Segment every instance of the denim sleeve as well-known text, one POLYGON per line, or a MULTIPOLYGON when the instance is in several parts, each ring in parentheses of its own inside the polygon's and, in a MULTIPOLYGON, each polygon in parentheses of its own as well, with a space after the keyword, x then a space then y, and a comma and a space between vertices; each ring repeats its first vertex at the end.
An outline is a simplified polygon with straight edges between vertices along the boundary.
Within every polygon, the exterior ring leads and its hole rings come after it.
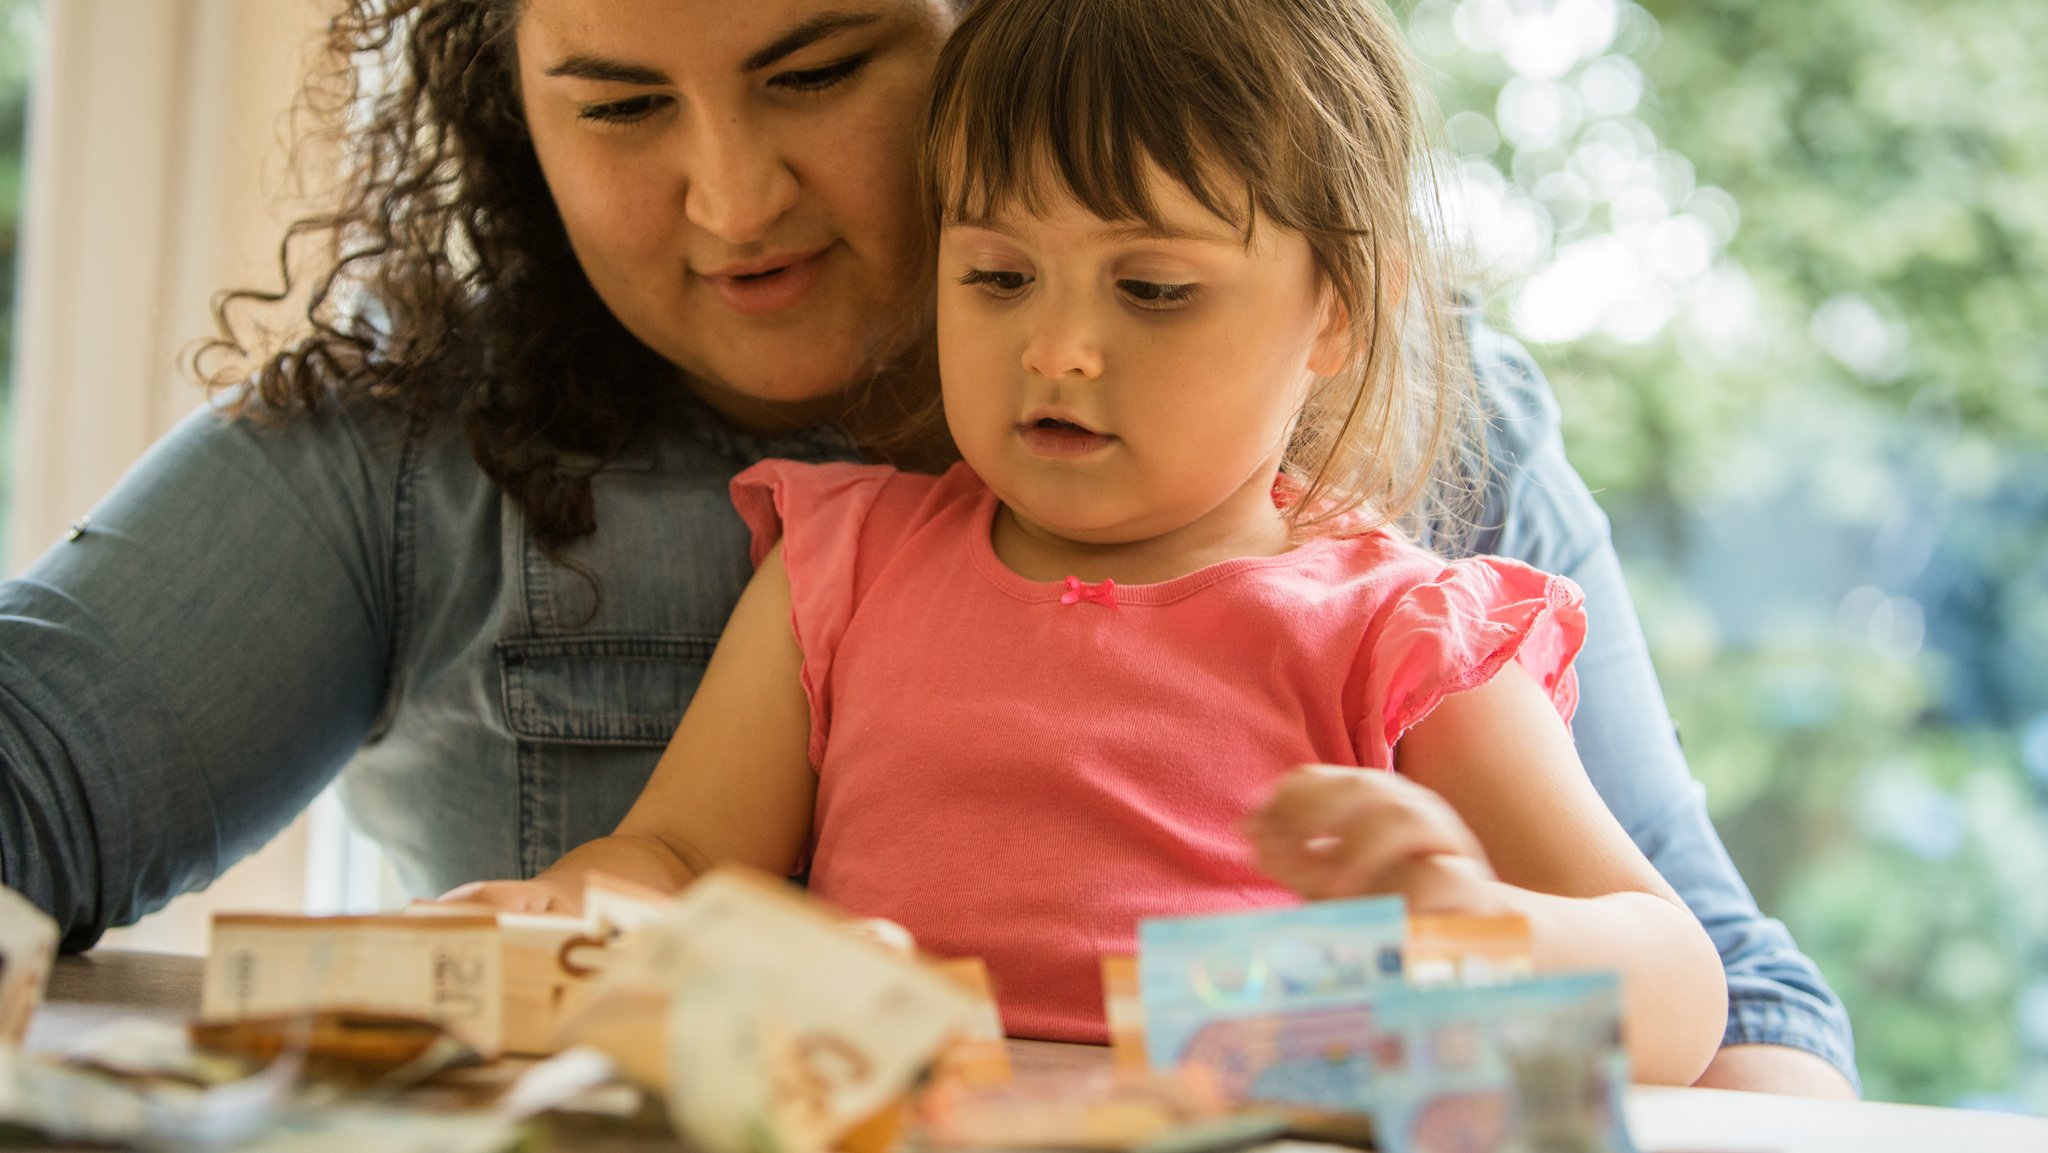
POLYGON ((1575 741, 1590 778, 1622 825, 1705 926, 1721 953, 1729 982, 1730 1014, 1723 1044, 1777 1044, 1809 1051, 1827 1060, 1857 1084, 1850 1027, 1844 1008, 1810 959, 1801 953, 1783 924, 1761 914, 1708 818, 1703 791, 1685 762, 1613 547, 1609 521, 1565 456, 1554 397, 1525 349, 1473 319, 1471 352, 1487 422, 1488 473, 1483 514, 1468 548, 1515 558, 1574 579, 1585 592, 1590 631, 1577 664, 1582 699, 1573 723, 1575 741))
POLYGON ((19 578, 0 585, 0 879, 56 918, 67 950, 86 949, 110 926, 128 923, 215 876, 276 833, 315 796, 365 737, 381 704, 393 637, 392 510, 400 432, 330 416, 271 426, 224 419, 208 408, 185 420, 141 460, 77 529, 19 578))

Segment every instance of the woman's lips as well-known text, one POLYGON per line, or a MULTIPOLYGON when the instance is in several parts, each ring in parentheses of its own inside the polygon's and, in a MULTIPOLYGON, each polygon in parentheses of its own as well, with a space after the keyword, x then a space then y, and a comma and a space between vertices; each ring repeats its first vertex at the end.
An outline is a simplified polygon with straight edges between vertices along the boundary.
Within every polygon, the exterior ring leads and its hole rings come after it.
POLYGON ((790 308, 804 299, 820 280, 825 260, 830 250, 829 246, 781 266, 765 269, 757 273, 734 275, 702 275, 703 280, 736 312, 749 316, 765 316, 790 308))
POLYGON ((1073 424, 1042 421, 1018 426, 1018 433, 1026 449, 1036 455, 1054 458, 1074 458, 1089 455, 1112 444, 1117 438, 1113 435, 1095 432, 1073 424))

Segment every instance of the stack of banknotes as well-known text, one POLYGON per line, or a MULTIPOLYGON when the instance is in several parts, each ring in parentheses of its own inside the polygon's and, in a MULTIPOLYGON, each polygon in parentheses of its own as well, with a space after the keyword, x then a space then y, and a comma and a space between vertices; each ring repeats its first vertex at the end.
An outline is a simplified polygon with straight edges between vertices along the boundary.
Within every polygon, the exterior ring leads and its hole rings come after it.
POLYGON ((1527 925, 1515 917, 1408 916, 1398 898, 1324 902, 1281 910, 1144 922, 1135 955, 1102 959, 1111 1060, 1066 1062, 1067 1073, 1015 1074, 985 971, 977 961, 928 959, 895 927, 849 920, 777 879, 720 868, 675 897, 594 879, 581 916, 518 915, 442 905, 371 917, 218 916, 197 1017, 185 1030, 135 1023, 32 1056, 19 1047, 53 961, 55 927, 17 896, 0 889, 0 1145, 9 1127, 56 1139, 148 1148, 277 1150, 377 1145, 383 1153, 480 1153, 513 1148, 568 1116, 632 1126, 666 1125, 703 1153, 882 1153, 893 1148, 968 1149, 1074 1148, 1113 1153, 1193 1153, 1287 1138, 1411 1153, 1630 1153, 1620 1106, 1627 1076, 1613 975, 1532 976, 1527 925))

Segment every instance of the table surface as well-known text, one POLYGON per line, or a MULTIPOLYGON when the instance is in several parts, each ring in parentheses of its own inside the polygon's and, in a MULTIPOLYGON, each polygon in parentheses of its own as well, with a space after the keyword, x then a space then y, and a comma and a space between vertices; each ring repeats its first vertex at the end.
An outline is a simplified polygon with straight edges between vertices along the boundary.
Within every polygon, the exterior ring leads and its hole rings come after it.
MULTIPOLYGON (((1642 1153, 2015 1153, 2048 1153, 2048 1119, 1883 1103, 1827 1101, 1738 1092, 1636 1086, 1629 1090, 1625 1108, 1632 1133, 1642 1153)), ((51 1049, 107 1020, 136 1016, 182 1022, 197 1012, 203 961, 193 956, 111 951, 61 958, 53 972, 47 1001, 31 1024, 28 1048, 51 1049)), ((1020 1040, 1011 1044, 1014 1061, 1021 1072, 1099 1065, 1105 1060, 1103 1049, 1020 1040)))

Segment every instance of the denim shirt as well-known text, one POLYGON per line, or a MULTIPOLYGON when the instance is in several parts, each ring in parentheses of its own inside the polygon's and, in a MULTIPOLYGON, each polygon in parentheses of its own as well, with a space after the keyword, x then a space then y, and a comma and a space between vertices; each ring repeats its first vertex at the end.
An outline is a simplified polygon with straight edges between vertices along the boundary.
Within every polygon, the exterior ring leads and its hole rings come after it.
MULTIPOLYGON (((598 531, 554 563, 536 548, 519 509, 479 470, 454 422, 414 423, 362 406, 282 423, 228 421, 205 409, 174 429, 92 512, 84 532, 58 544, 23 577, 0 586, 0 879, 54 915, 73 950, 209 881, 286 825, 338 772, 350 816, 382 845, 411 891, 430 895, 470 879, 534 875, 576 844, 609 832, 635 798, 680 719, 749 572, 746 534, 726 495, 731 476, 761 457, 846 458, 852 447, 830 429, 774 439, 744 437, 703 412, 604 469, 594 481, 598 531)), ((1586 592, 1590 621, 1574 735, 1593 782, 1634 840, 1694 910, 1720 948, 1731 988, 1726 1043, 1776 1043, 1815 1052, 1855 1080, 1849 1025, 1840 1003, 1779 922, 1763 917, 1727 856, 1678 747, 1600 510, 1564 457, 1554 400, 1525 351, 1481 326, 1472 333, 1494 467, 1477 546, 1573 577, 1586 592)))

